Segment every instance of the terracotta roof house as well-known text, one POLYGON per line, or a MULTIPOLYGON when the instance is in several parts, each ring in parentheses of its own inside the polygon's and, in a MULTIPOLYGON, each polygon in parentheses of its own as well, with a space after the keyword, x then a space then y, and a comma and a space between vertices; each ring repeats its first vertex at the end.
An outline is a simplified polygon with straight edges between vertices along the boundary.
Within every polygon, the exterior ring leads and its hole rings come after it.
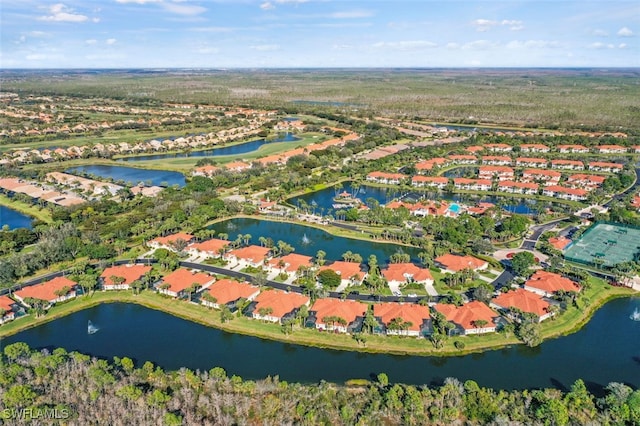
POLYGON ((615 153, 618 154, 622 154, 627 152, 627 148, 623 146, 617 145, 602 145, 595 147, 596 151, 600 153, 607 154, 615 153))
POLYGON ((374 316, 379 318, 385 327, 386 334, 391 335, 424 336, 430 335, 432 330, 430 312, 428 306, 422 306, 417 304, 388 302, 389 303, 378 303, 373 305, 374 316))
POLYGON ((359 285, 364 279, 367 273, 362 272, 360 263, 340 261, 336 261, 328 265, 324 265, 319 268, 319 272, 327 269, 332 270, 341 276, 341 285, 359 285))
POLYGON ((481 159, 482 164, 489 165, 499 165, 504 166, 509 165, 513 162, 512 161, 511 157, 505 156, 482 156, 481 159))
POLYGON ((532 182, 524 182, 506 181, 498 182, 498 191, 503 192, 513 193, 530 194, 534 195, 538 193, 539 184, 532 182))
POLYGON ((270 248, 253 245, 250 245, 245 247, 234 249, 226 253, 223 257, 225 260, 238 263, 243 262, 255 267, 263 266, 265 259, 267 259, 270 253, 270 248))
POLYGON ((492 299, 491 305, 497 309, 507 311, 509 317, 515 320, 519 320, 519 315, 514 315, 512 310, 516 309, 525 313, 529 313, 533 314, 537 317, 538 323, 550 317, 551 313, 549 308, 550 303, 546 301, 539 295, 535 293, 527 291, 521 288, 501 294, 492 299))
POLYGON ((220 168, 212 165, 206 165, 204 166, 195 168, 193 172, 192 173, 193 176, 203 176, 210 177, 212 176, 221 170, 220 168))
POLYGON ((451 163, 458 164, 475 164, 478 162, 478 158, 474 155, 464 154, 462 155, 449 155, 448 158, 451 163))
POLYGON ((366 180, 378 183, 387 184, 399 184, 401 180, 407 177, 405 175, 397 173, 393 173, 379 172, 378 171, 369 173, 366 177, 366 180))
POLYGON ((25 302, 25 299, 32 298, 46 301, 51 305, 60 302, 71 299, 76 297, 76 290, 75 290, 77 283, 66 277, 61 276, 45 282, 24 288, 15 292, 14 295, 19 301, 27 306, 31 306, 25 302), (57 294, 66 288, 69 290, 66 294, 61 295, 57 294))
POLYGON ((488 179, 459 178, 454 178, 453 181, 454 185, 457 189, 476 190, 483 191, 487 191, 491 190, 492 185, 492 181, 488 179))
POLYGON ((531 168, 523 170, 522 181, 528 182, 537 181, 542 181, 549 185, 557 184, 559 181, 562 175, 559 171, 547 170, 532 169, 531 168))
POLYGON ((513 179, 514 175, 514 169, 508 166, 480 166, 478 176, 481 179, 492 179, 495 177, 500 180, 509 179, 513 179))
POLYGON ((298 271, 300 267, 310 268, 314 266, 312 257, 295 253, 291 253, 284 256, 270 259, 268 263, 269 268, 273 271, 277 271, 280 273, 286 273, 291 276, 291 275, 298 276, 298 271))
POLYGON ((205 290, 203 291, 203 295, 208 294, 214 298, 215 298, 215 302, 206 300, 206 297, 201 297, 201 303, 206 306, 218 308, 225 304, 230 307, 232 311, 235 310, 237 302, 241 299, 245 299, 251 301, 260 293, 259 287, 251 285, 247 283, 243 283, 230 279, 222 279, 217 281, 205 290))
POLYGON ((357 301, 349 300, 342 300, 334 298, 319 298, 309 310, 310 314, 306 323, 307 325, 314 324, 315 328, 321 330, 333 331, 345 333, 360 330, 362 323, 362 319, 365 315, 367 311, 368 305, 357 301))
POLYGON ((422 161, 416 164, 415 168, 418 173, 431 170, 435 167, 445 165, 448 161, 446 158, 438 157, 427 160, 422 161))
POLYGON ((106 268, 100 276, 102 280, 102 286, 103 290, 123 290, 130 289, 133 282, 142 278, 146 274, 152 270, 151 266, 136 264, 127 264, 125 265, 119 265, 106 268), (118 277, 123 280, 122 282, 114 281, 111 277, 118 277))
POLYGON ((0 324, 13 320, 15 317, 14 309, 16 302, 4 294, 3 296, 0 296, 0 311, 4 311, 0 316, 0 324))
POLYGON ((553 197, 575 201, 579 201, 586 200, 588 196, 588 191, 582 189, 570 188, 557 185, 552 185, 544 187, 543 191, 543 195, 553 197))
POLYGON ((387 268, 382 270, 382 274, 389 283, 402 285, 411 282, 421 283, 426 285, 434 283, 434 280, 429 270, 425 268, 421 268, 412 263, 390 263, 387 268))
POLYGON ((543 158, 521 157, 516 158, 516 166, 521 167, 527 167, 544 168, 548 165, 548 160, 543 158))
POLYGON ((498 314, 485 304, 479 301, 472 301, 459 307, 449 304, 437 304, 433 306, 435 310, 443 314, 448 321, 454 324, 455 328, 451 334, 461 334, 466 335, 487 333, 496 331, 498 314), (478 328, 479 322, 483 322, 485 324, 478 328))
POLYGON ((556 148, 562 153, 588 153, 590 149, 582 145, 572 144, 568 144, 564 145, 560 145, 556 148))
POLYGON ((547 146, 543 144, 521 144, 520 147, 521 152, 549 152, 550 150, 551 149, 547 146))
POLYGON ((201 255, 203 254, 209 257, 218 258, 225 251, 229 244, 229 241, 220 239, 213 238, 202 242, 190 244, 187 248, 187 252, 192 255, 201 255))
POLYGON ((500 143, 490 143, 484 145, 484 149, 494 152, 508 152, 512 151, 513 147, 511 145, 500 143))
POLYGON ((181 297, 185 296, 187 292, 185 290, 196 284, 202 288, 206 288, 215 281, 215 277, 209 275, 201 272, 193 272, 183 268, 179 268, 166 276, 155 286, 159 293, 165 294, 174 297, 181 297))
POLYGON ((470 146, 466 148, 465 147, 465 151, 473 153, 476 153, 484 150, 484 147, 475 145, 477 146, 470 146))
POLYGON ((593 162, 589 162, 589 170, 595 171, 610 172, 619 172, 623 170, 623 164, 611 162, 600 162, 597 161, 593 162))
POLYGON ((561 251, 565 249, 570 243, 571 245, 572 240, 563 236, 559 236, 557 237, 551 237, 548 241, 550 245, 556 249, 561 251))
POLYGON ((310 301, 309 297, 296 293, 289 293, 278 290, 266 290, 258 295, 252 303, 251 309, 253 318, 273 322, 280 322, 285 319, 290 317, 294 317, 300 307, 304 305, 308 306, 310 301))
POLYGON ((558 274, 541 270, 537 270, 530 279, 525 282, 524 289, 538 294, 543 296, 550 297, 558 291, 574 291, 578 292, 582 289, 578 284, 571 280, 558 274))
POLYGON ((554 159, 555 160, 551 160, 551 168, 554 169, 580 170, 584 170, 584 162, 576 160, 554 159))
POLYGON ((424 186, 432 187, 436 187, 442 189, 448 184, 449 180, 447 177, 439 176, 435 177, 425 176, 413 176, 411 180, 411 185, 415 187, 426 187, 424 186))
POLYGON ((435 262, 441 265, 442 272, 447 272, 454 273, 465 269, 478 270, 486 269, 489 263, 485 261, 472 256, 462 256, 451 254, 446 254, 435 258, 435 262))
POLYGON ((251 164, 240 161, 234 161, 236 162, 231 162, 224 165, 226 169, 231 171, 238 172, 250 169, 252 167, 251 164))
POLYGON ((594 189, 602 186, 606 178, 605 176, 589 174, 571 174, 567 180, 567 184, 575 188, 594 189))
POLYGON ((190 243, 194 239, 193 235, 186 233, 181 232, 161 237, 158 237, 148 242, 149 246, 156 249, 163 248, 175 251, 174 245, 180 240, 184 241, 186 244, 190 243))

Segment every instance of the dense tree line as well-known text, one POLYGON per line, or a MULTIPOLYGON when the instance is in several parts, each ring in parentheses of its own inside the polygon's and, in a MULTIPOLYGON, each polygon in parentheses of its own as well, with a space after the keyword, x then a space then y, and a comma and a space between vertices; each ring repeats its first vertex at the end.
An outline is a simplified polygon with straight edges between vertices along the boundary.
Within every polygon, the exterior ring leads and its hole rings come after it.
POLYGON ((325 382, 314 384, 288 383, 273 377, 255 381, 227 375, 223 369, 217 367, 207 371, 181 370, 168 372, 148 362, 137 368, 130 358, 116 358, 111 362, 60 349, 51 352, 31 350, 24 342, 6 346, 0 358, 0 399, 4 408, 0 413, 7 425, 27 423, 17 418, 22 413, 37 413, 55 409, 58 415, 69 415, 68 424, 104 424, 119 425, 142 424, 169 425, 189 424, 210 425, 243 424, 307 424, 361 425, 382 424, 394 425, 507 424, 538 424, 543 425, 592 424, 640 424, 640 392, 620 383, 609 383, 600 399, 590 393, 582 380, 577 380, 566 393, 556 389, 513 391, 494 390, 482 387, 472 380, 464 382, 448 377, 440 387, 418 386, 390 383, 386 374, 381 373, 372 381, 346 386, 325 382))

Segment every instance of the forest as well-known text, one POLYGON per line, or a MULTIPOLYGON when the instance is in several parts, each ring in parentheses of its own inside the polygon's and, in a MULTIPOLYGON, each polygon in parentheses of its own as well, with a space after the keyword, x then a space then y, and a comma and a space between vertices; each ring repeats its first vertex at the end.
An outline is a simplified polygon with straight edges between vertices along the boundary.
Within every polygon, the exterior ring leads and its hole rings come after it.
POLYGON ((0 357, 0 418, 8 425, 28 423, 37 419, 59 420, 61 424, 99 424, 122 425, 140 424, 171 425, 189 424, 210 425, 245 424, 284 425, 289 424, 378 425, 520 424, 562 425, 571 424, 594 424, 605 425, 640 424, 640 390, 634 390, 622 383, 609 383, 600 396, 593 395, 580 379, 565 391, 549 389, 498 391, 481 387, 472 380, 461 382, 454 378, 447 378, 438 386, 416 386, 391 383, 384 372, 373 373, 370 380, 354 380, 342 385, 325 382, 306 384, 287 383, 274 376, 254 381, 233 375, 229 377, 223 368, 215 367, 208 371, 193 371, 185 368, 171 372, 165 371, 148 361, 139 367, 130 358, 99 359, 62 349, 37 351, 22 343, 15 343, 5 347, 0 357))

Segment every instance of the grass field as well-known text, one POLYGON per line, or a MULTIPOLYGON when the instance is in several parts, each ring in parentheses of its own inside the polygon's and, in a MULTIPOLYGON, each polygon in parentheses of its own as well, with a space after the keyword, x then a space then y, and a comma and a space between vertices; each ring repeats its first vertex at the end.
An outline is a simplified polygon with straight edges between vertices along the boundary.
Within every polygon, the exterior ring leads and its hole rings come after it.
POLYGON ((573 242, 565 252, 565 257, 571 260, 577 261, 589 264, 594 264, 601 261, 604 266, 613 266, 625 262, 635 260, 640 253, 640 229, 626 226, 604 223, 597 223, 581 235, 579 239, 573 242))

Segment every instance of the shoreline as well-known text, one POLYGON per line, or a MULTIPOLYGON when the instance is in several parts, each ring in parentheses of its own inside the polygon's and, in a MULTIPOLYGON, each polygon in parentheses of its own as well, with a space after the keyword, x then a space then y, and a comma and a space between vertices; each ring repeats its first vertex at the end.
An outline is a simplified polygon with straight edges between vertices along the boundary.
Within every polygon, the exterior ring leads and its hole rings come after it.
MULTIPOLYGON (((138 296, 129 291, 99 291, 53 307, 53 311, 43 317, 37 318, 32 316, 22 319, 17 319, 0 327, 0 338, 8 337, 77 312, 105 303, 131 303, 162 312, 187 321, 231 333, 304 346, 326 349, 409 356, 430 356, 441 357, 458 356, 500 349, 505 347, 524 344, 513 335, 506 337, 498 333, 476 336, 449 337, 443 349, 436 350, 427 339, 411 337, 366 335, 368 346, 362 346, 347 334, 321 333, 314 329, 298 328, 288 335, 282 333, 280 324, 263 322, 243 317, 237 317, 226 323, 222 323, 219 318, 219 311, 197 304, 174 299, 160 295, 153 291, 146 290, 138 296), (457 340, 465 343, 466 349, 460 350, 453 345, 457 340)), ((633 291, 616 288, 622 290, 604 295, 578 313, 579 315, 575 323, 555 323, 551 318, 541 325, 552 330, 541 330, 542 342, 575 333, 585 326, 603 305, 614 299, 638 296, 633 291)))

